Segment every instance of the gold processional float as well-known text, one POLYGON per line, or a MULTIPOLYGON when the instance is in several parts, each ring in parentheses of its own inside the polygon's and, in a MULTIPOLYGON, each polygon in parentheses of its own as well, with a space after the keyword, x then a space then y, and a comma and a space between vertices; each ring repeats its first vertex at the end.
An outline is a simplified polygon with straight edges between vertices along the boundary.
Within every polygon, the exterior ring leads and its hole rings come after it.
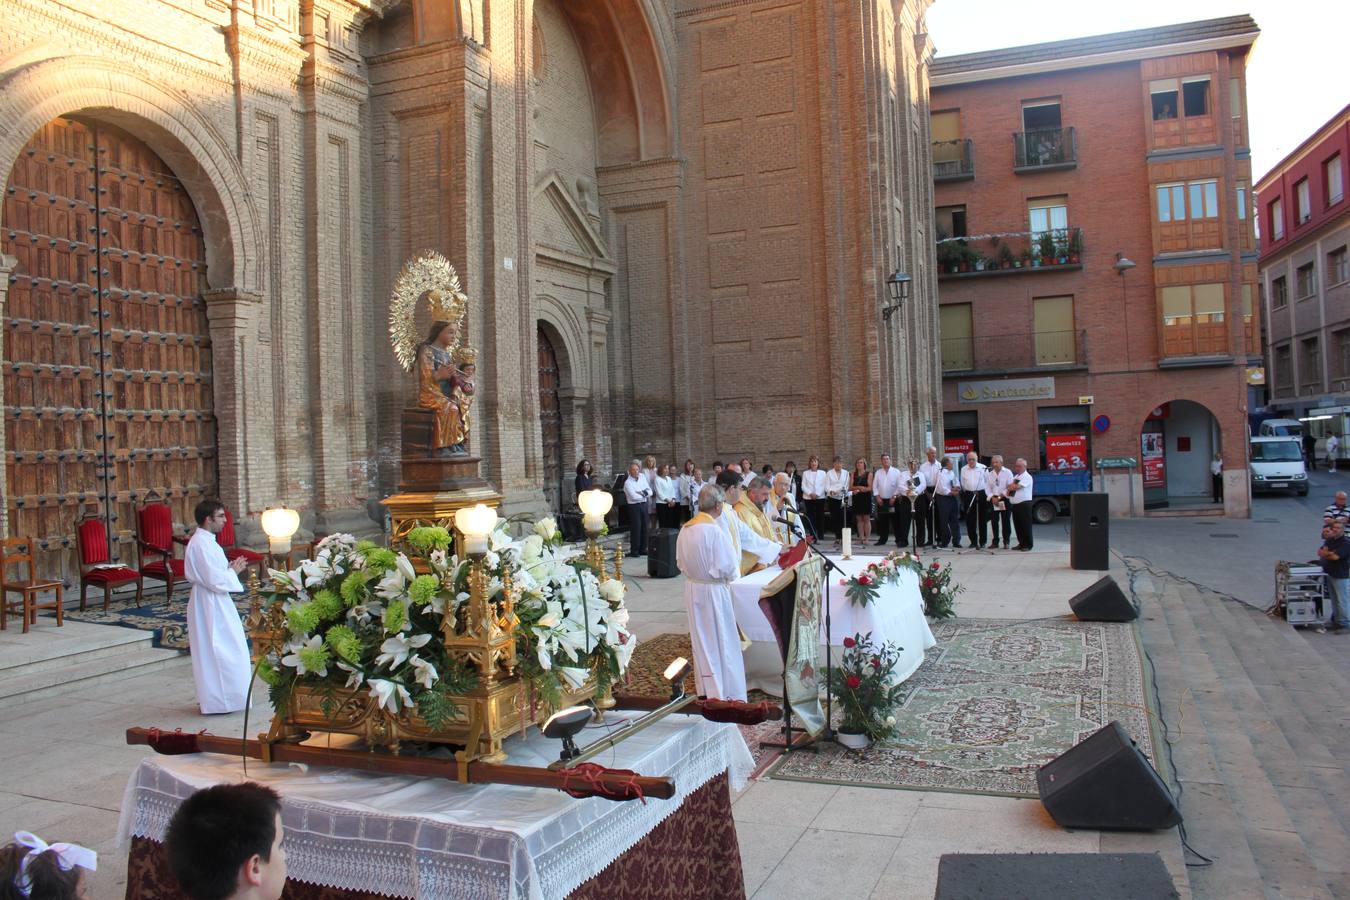
MULTIPOLYGON (((215 752, 261 759, 453 779, 462 783, 501 783, 553 788, 616 800, 675 796, 672 779, 600 767, 587 760, 672 713, 698 714, 715 721, 753 723, 782 717, 777 705, 696 699, 682 691, 688 662, 676 658, 664 673, 671 693, 663 697, 614 695, 636 639, 627 633, 620 549, 609 566, 597 541, 613 498, 601 488, 579 496, 588 540, 583 556, 569 559, 552 520, 542 520, 525 539, 510 539, 495 514, 501 497, 479 473, 480 459, 468 452, 477 353, 465 340, 468 300, 449 261, 430 250, 407 263, 396 282, 390 309, 390 338, 399 364, 417 375, 417 402, 403 410, 401 492, 385 500, 392 521, 390 549, 335 535, 318 544, 314 557, 290 572, 272 569, 273 590, 264 597, 255 572, 250 579, 249 631, 255 670, 271 689, 275 713, 269 730, 253 740, 130 727, 126 740, 168 754, 215 752), (547 767, 508 765, 505 741, 533 727, 563 744, 559 760, 547 767), (584 748, 573 739, 589 720, 616 706, 647 713, 584 748), (428 338, 419 341, 418 307, 429 312, 428 338), (420 751, 438 746, 451 752, 425 756, 420 751)), ((292 510, 269 510, 282 524, 271 528, 273 557, 286 558, 299 519, 292 510)))

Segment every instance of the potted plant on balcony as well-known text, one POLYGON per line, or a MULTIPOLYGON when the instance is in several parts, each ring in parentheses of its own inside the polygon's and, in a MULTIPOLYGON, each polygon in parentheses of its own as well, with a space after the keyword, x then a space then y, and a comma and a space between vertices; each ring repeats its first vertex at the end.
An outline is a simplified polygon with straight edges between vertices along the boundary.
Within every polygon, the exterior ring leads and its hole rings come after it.
POLYGON ((1014 268, 1023 268, 1028 266, 1031 262, 1031 258, 1030 249, 1024 248, 1018 258, 1014 260, 1014 268))
POLYGON ((1007 244, 1001 244, 998 253, 998 257, 1000 268, 1005 269, 1013 268, 1015 262, 1013 253, 1007 244))
POLYGON ((1047 231, 1041 234, 1038 241, 1039 261, 1041 266, 1049 266, 1055 264, 1056 254, 1055 242, 1051 233, 1047 231))
POLYGON ((957 241, 950 240, 944 237, 940 237, 936 250, 936 260, 941 272, 946 273, 953 273, 958 271, 962 256, 962 245, 957 241))
POLYGON ((1068 244, 1068 262, 1075 265, 1080 263, 1082 249, 1081 230, 1076 228, 1071 231, 1068 244))

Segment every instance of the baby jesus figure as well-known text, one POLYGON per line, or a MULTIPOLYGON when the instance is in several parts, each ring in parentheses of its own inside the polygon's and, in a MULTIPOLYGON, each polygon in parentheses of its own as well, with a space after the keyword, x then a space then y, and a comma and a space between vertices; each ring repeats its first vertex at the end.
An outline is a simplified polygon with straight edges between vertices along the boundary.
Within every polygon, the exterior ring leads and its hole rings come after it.
POLYGON ((450 396, 451 402, 458 408, 464 439, 460 446, 461 451, 466 444, 471 425, 470 413, 474 398, 477 350, 473 347, 465 345, 457 349, 454 354, 454 361, 459 370, 457 379, 450 396))

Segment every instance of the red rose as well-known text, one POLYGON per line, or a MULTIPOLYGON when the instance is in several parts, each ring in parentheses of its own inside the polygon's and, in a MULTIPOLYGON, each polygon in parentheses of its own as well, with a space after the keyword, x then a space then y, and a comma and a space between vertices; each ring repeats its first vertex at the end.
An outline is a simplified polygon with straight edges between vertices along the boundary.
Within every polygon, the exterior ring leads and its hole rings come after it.
POLYGON ((932 571, 936 571, 940 569, 940 565, 938 562, 934 562, 930 567, 932 571))
POLYGON ((856 641, 850 637, 845 637, 843 640, 843 646, 846 648, 852 648, 856 645, 856 641))
POLYGON ((849 675, 846 680, 846 684, 849 689, 855 689, 859 687, 861 683, 860 677, 856 675, 849 675))
POLYGON ((876 563, 872 563, 868 565, 868 569, 871 570, 875 570, 877 569, 877 565, 876 563))
POLYGON ((930 588, 933 586, 933 582, 931 578, 925 578, 923 584, 924 588, 930 588))
POLYGON ((872 661, 872 665, 874 669, 878 669, 882 666, 879 657, 873 657, 872 661))
POLYGON ((872 582, 872 578, 865 574, 860 574, 857 578, 858 583, 862 585, 870 585, 872 582))

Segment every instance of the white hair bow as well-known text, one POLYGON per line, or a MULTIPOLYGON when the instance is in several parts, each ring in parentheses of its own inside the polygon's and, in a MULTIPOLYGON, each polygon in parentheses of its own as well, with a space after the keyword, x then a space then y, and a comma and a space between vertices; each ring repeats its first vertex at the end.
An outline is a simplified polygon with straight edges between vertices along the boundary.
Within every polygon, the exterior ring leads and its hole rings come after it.
POLYGON ((95 871, 97 867, 97 853, 80 845, 61 842, 49 844, 30 832, 21 831, 14 834, 15 843, 30 849, 22 860, 14 882, 15 886, 24 897, 29 896, 32 888, 32 880, 28 870, 30 863, 40 855, 48 850, 55 852, 61 871, 68 871, 76 866, 95 871))

